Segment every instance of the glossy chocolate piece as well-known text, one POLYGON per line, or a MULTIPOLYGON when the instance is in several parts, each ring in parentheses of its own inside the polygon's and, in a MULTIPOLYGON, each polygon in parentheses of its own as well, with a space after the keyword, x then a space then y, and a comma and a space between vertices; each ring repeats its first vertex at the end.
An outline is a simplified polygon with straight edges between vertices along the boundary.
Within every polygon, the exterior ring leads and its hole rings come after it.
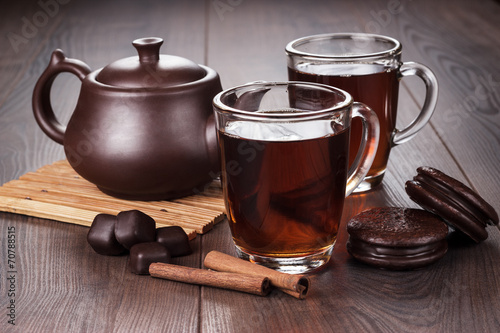
POLYGON ((490 205, 474 191, 459 181, 434 168, 428 167, 421 167, 417 169, 418 173, 413 180, 406 182, 405 189, 410 198, 417 203, 423 208, 438 215, 454 229, 463 233, 478 243, 488 238, 486 228, 487 225, 497 225, 499 221, 498 215, 492 206, 490 205))
POLYGON ((220 169, 212 104, 213 97, 222 90, 218 74, 212 69, 179 57, 159 54, 161 39, 149 37, 133 41, 139 55, 117 61, 103 68, 91 72, 89 66, 79 60, 67 58, 61 50, 55 50, 48 66, 36 84, 33 95, 33 111, 38 124, 49 137, 58 143, 63 144, 66 156, 70 164, 79 175, 98 186, 103 192, 120 198, 142 200, 158 200, 175 198, 195 193, 211 181, 220 169), (82 84, 76 107, 66 127, 58 122, 50 103, 50 92, 53 81, 61 72, 68 72, 76 75, 81 80, 82 84))
POLYGON ((117 219, 115 227, 115 235, 118 242, 123 245, 126 249, 130 249, 134 245, 138 243, 149 242, 155 241, 156 231, 156 224, 153 218, 138 210, 122 211, 117 215, 117 219))
POLYGON ((118 242, 115 236, 115 225, 117 220, 116 216, 105 214, 98 214, 94 219, 87 235, 87 240, 89 244, 98 254, 105 255, 119 255, 125 253, 126 249, 118 242))
POLYGON ((349 238, 347 245, 348 252, 355 258, 366 263, 377 267, 395 270, 405 270, 419 268, 431 264, 444 256, 448 248, 446 238, 448 234, 448 227, 439 217, 425 210, 393 207, 384 207, 367 210, 355 216, 348 222, 347 227, 349 238))
POLYGON ((171 256, 167 248, 161 244, 157 242, 147 242, 143 243, 135 244, 130 250, 129 264, 129 268, 132 273, 139 274, 149 274, 149 267, 151 263, 159 262, 164 263, 170 263, 171 256))
POLYGON ((156 230, 156 241, 164 245, 169 251, 172 257, 176 257, 191 254, 192 250, 190 245, 188 236, 182 228, 178 226, 171 226, 167 227, 161 227, 156 230))

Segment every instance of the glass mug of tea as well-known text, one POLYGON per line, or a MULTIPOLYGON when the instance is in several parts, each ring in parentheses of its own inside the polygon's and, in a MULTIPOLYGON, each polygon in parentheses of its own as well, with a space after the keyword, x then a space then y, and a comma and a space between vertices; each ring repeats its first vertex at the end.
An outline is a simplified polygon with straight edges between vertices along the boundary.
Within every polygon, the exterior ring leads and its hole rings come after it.
POLYGON ((377 116, 372 110, 360 103, 355 103, 350 95, 344 91, 327 85, 303 82, 263 82, 259 81, 225 90, 214 97, 213 101, 222 171, 221 176, 227 216, 238 255, 243 258, 283 272, 302 273, 316 269, 329 261, 340 223, 345 197, 351 193, 364 178, 373 161, 378 143, 379 127, 377 116), (352 168, 348 167, 349 134, 352 117, 360 118, 362 123, 362 147, 352 168))
MULTIPOLYGON (((436 78, 430 69, 420 64, 413 62, 401 62, 402 47, 400 42, 395 39, 381 35, 358 33, 332 33, 305 37, 294 40, 286 45, 288 76, 289 80, 313 82, 327 84, 344 90, 351 94, 356 101, 366 104, 377 113, 380 123, 380 138, 377 154, 370 170, 364 180, 354 192, 361 192, 368 191, 381 183, 386 169, 391 148, 396 145, 406 142, 416 135, 430 119, 437 103, 438 87, 436 78), (403 130, 396 129, 399 82, 401 77, 416 75, 424 81, 426 89, 426 94, 422 109, 416 118, 403 130)), ((351 128, 351 144, 350 163, 352 163, 359 144, 361 126, 355 122, 351 128)))

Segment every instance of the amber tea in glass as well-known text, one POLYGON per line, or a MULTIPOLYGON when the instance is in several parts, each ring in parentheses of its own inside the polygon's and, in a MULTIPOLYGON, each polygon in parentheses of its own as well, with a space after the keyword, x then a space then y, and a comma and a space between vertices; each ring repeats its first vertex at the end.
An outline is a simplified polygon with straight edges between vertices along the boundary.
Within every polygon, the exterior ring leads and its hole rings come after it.
POLYGON ((300 82, 289 82, 275 83, 259 82, 230 89, 217 95, 214 100, 214 106, 221 160, 223 190, 227 214, 234 242, 241 257, 285 272, 302 273, 315 269, 328 262, 337 235, 345 198, 363 178, 372 162, 378 138, 378 122, 374 112, 358 103, 353 103, 351 96, 343 91, 324 85, 300 82), (357 167, 350 174, 348 168, 348 155, 351 117, 359 117, 363 123, 361 136, 366 147, 354 163, 357 167))
MULTIPOLYGON (((434 110, 437 99, 437 81, 431 70, 420 64, 412 62, 402 63, 400 59, 402 50, 401 44, 396 40, 389 37, 371 34, 351 33, 332 33, 305 37, 290 42, 286 47, 288 63, 288 76, 290 80, 295 80, 327 84, 344 90, 351 94, 355 100, 366 104, 377 113, 380 123, 380 139, 377 154, 371 168, 364 180, 355 191, 360 192, 369 190, 381 183, 386 170, 391 148, 412 138, 429 120, 434 110), (426 97, 421 111, 412 123, 401 131, 396 128, 399 82, 402 76, 416 75, 422 78, 426 86, 426 97)), ((352 164, 359 146, 361 126, 358 122, 354 121, 351 127, 351 139, 349 159, 352 164)))

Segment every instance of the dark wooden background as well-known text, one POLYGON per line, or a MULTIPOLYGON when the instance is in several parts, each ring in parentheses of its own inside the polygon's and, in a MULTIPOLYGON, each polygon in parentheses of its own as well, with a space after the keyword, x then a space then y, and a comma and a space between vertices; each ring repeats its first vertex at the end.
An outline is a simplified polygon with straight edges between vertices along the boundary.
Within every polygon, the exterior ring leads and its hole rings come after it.
MULTIPOLYGON (((0 5, 0 184, 64 157, 63 149, 44 135, 35 123, 31 109, 31 94, 36 81, 48 62, 52 51, 59 47, 70 57, 81 59, 94 69, 135 53, 131 43, 136 37, 157 36, 166 39, 161 53, 179 55, 211 67, 219 72, 224 88, 256 80, 286 80, 285 44, 292 39, 316 33, 353 31, 381 33, 395 37, 403 43, 403 60, 420 62, 431 67, 438 77, 440 88, 438 108, 429 125, 413 140, 393 150, 383 186, 367 194, 348 197, 342 225, 356 213, 374 206, 415 206, 404 193, 404 182, 414 176, 417 166, 430 164, 470 185, 500 211, 500 26, 500 4, 494 0, 424 1, 400 0, 356 1, 260 1, 240 0, 158 1, 98 1, 70 0, 2 1, 0 5)), ((353 261, 345 251, 346 234, 343 228, 329 266, 312 277, 313 287, 308 299, 300 301, 275 291, 266 298, 207 287, 201 287, 137 276, 128 272, 126 257, 106 257, 95 254, 86 243, 86 228, 57 222, 0 212, 0 332, 13 332, 342 332, 500 332, 500 232, 490 226, 488 240, 478 245, 452 243, 448 254, 434 265, 413 272, 393 272, 374 269, 353 261), (8 324, 7 238, 9 227, 16 227, 16 326, 8 324)), ((175 260, 179 264, 200 268, 205 254, 214 249, 234 254, 227 224, 221 223, 215 229, 193 241, 194 254, 175 260)), ((62 75, 55 82, 51 99, 62 122, 67 122, 76 103, 80 84, 74 76, 62 75)), ((398 124, 406 124, 417 114, 424 90, 419 80, 405 79, 402 86, 398 124)))

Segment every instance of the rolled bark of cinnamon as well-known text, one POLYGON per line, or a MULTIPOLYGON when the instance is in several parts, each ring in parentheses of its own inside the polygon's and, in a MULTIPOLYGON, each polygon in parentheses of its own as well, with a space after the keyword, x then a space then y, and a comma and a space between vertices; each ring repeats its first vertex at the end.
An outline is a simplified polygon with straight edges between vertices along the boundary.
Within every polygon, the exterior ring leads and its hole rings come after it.
POLYGON ((270 283, 282 291, 290 295, 303 300, 306 297, 310 284, 309 278, 303 275, 295 275, 279 272, 269 268, 216 251, 211 251, 206 256, 204 260, 204 266, 210 269, 222 272, 230 272, 269 278, 270 283))
POLYGON ((220 272, 194 268, 182 266, 163 263, 152 263, 149 267, 149 271, 151 276, 175 281, 215 287, 234 290, 263 296, 267 295, 271 290, 269 279, 265 277, 226 272, 220 272))

